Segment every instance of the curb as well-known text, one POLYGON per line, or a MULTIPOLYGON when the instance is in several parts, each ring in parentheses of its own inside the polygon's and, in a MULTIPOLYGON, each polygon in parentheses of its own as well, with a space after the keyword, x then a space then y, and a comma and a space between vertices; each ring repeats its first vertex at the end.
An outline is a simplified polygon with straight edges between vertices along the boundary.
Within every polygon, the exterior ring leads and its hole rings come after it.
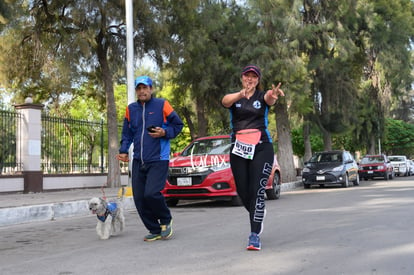
POLYGON ((286 191, 294 190, 295 189, 302 188, 303 186, 303 184, 301 180, 298 180, 298 181, 286 183, 282 183, 281 186, 281 192, 286 191))
MULTIPOLYGON (((5 208, 0 208, 0 227, 20 224, 41 221, 51 221, 57 219, 78 216, 94 215, 89 212, 88 200, 78 200, 76 201, 62 202, 15 207, 5 208)), ((288 191, 303 187, 302 181, 298 181, 281 184, 281 192, 288 191)), ((126 196, 123 201, 123 205, 124 209, 135 209, 134 199, 130 196, 126 196)), ((110 201, 116 199, 116 196, 107 198, 110 201)))
MULTIPOLYGON (((32 222, 43 221, 51 221, 57 219, 85 215, 92 215, 89 210, 88 200, 80 200, 78 201, 64 202, 17 207, 6 208, 0 209, 0 227, 3 226, 14 225, 32 222)), ((125 210, 135 208, 133 199, 129 197, 125 197, 123 202, 125 210)), ((110 200, 114 198, 109 198, 110 200)))

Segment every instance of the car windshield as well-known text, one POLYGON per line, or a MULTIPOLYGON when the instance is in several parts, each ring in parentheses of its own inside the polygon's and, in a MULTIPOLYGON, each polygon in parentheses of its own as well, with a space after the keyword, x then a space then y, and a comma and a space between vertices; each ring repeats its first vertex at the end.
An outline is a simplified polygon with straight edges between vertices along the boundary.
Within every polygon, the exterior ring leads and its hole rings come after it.
POLYGON ((341 153, 321 153, 313 155, 309 162, 311 163, 315 163, 332 162, 342 162, 342 157, 341 153))
POLYGON ((231 142, 230 138, 222 138, 220 139, 206 139, 193 142, 189 147, 185 149, 181 155, 183 156, 198 155, 208 155, 229 154, 230 152, 231 142))
POLYGON ((402 157, 389 157, 389 160, 392 161, 404 161, 406 160, 402 157))
POLYGON ((381 163, 384 162, 384 158, 381 156, 367 156, 363 158, 362 157, 361 164, 381 163))

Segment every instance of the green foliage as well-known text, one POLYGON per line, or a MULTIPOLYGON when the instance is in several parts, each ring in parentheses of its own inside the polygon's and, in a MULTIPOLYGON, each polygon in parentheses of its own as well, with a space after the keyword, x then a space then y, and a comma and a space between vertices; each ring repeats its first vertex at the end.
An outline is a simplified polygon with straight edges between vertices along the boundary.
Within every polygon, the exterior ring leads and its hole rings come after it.
POLYGON ((386 120, 386 134, 385 138, 383 142, 383 148, 386 153, 390 155, 405 155, 410 158, 414 158, 414 125, 404 122, 405 121, 390 119, 390 118, 386 120))
MULTIPOLYGON (((303 129, 301 128, 296 128, 291 131, 292 140, 292 145, 294 154, 299 157, 303 157, 305 152, 304 143, 303 133, 303 129)), ((310 136, 312 152, 323 151, 324 146, 323 145, 323 140, 321 136, 322 135, 312 135, 310 136)))

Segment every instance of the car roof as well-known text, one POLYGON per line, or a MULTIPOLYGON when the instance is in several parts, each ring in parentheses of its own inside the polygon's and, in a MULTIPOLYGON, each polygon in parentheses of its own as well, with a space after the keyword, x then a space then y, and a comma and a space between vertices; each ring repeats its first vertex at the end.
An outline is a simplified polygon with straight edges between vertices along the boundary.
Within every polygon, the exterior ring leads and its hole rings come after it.
POLYGON ((328 150, 330 151, 325 151, 315 152, 315 154, 331 153, 341 153, 346 151, 344 150, 328 150))
POLYGON ((203 140, 213 139, 224 138, 230 138, 230 135, 216 135, 214 136, 208 136, 196 138, 194 141, 203 140))

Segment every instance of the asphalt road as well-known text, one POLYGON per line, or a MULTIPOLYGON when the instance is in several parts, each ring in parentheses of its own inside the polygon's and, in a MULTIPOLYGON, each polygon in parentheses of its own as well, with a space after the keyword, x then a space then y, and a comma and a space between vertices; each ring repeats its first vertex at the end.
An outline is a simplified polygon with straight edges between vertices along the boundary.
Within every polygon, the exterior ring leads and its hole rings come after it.
POLYGON ((283 193, 279 201, 267 201, 267 215, 262 240, 262 251, 245 251, 249 229, 247 214, 243 207, 232 207, 220 202, 191 203, 171 208, 174 216, 174 237, 167 241, 145 242, 141 239, 147 233, 134 210, 126 212, 126 230, 121 234, 113 237, 106 241, 99 240, 95 232, 96 217, 92 215, 67 219, 10 226, 0 228, 0 274, 7 274, 288 274, 353 274, 414 274, 414 177, 398 177, 392 180, 361 181, 361 186, 346 188, 324 188, 300 189, 283 193))

